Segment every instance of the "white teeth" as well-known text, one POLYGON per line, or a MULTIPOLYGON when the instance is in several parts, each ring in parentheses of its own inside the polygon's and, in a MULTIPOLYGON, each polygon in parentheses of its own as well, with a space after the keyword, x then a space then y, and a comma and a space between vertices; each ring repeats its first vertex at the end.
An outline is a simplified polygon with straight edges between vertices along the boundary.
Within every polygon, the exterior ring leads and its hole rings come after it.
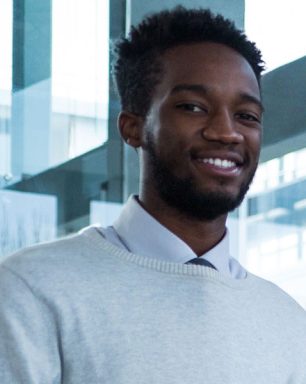
POLYGON ((206 163, 217 166, 217 167, 224 168, 228 168, 236 166, 236 163, 232 161, 228 160, 222 160, 218 158, 212 159, 214 158, 206 158, 201 160, 205 163, 206 163))

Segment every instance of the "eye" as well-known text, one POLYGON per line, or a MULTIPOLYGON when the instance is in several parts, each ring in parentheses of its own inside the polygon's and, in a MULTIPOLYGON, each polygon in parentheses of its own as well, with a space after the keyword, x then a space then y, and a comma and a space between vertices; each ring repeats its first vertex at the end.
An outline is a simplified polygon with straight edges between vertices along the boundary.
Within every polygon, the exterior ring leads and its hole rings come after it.
POLYGON ((239 119, 247 121, 261 123, 261 121, 256 115, 249 113, 237 113, 236 115, 239 119))
POLYGON ((176 105, 176 108, 184 110, 184 111, 196 113, 207 112, 207 110, 205 108, 193 103, 183 103, 176 105))

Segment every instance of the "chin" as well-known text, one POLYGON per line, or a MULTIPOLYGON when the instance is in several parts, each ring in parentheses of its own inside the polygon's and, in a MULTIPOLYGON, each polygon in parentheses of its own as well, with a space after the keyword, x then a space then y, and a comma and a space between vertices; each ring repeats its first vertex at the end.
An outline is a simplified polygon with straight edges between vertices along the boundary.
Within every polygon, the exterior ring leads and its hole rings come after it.
POLYGON ((188 187, 176 184, 175 188, 165 188, 160 186, 159 191, 160 196, 166 204, 176 209, 179 213, 192 219, 201 220, 214 220, 221 216, 225 215, 239 206, 244 197, 245 193, 244 191, 235 194, 227 192, 223 190, 217 191, 200 191, 190 188, 190 183, 188 187))

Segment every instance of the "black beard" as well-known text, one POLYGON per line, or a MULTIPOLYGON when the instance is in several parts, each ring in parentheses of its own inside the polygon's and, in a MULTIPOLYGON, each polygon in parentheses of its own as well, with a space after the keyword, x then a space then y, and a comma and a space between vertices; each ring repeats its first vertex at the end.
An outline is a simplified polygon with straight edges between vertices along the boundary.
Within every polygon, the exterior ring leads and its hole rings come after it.
POLYGON ((239 206, 248 190, 254 176, 256 168, 250 174, 248 179, 243 183, 237 196, 233 196, 227 193, 219 192, 199 191, 196 186, 193 177, 181 178, 174 175, 167 163, 157 156, 152 138, 148 134, 146 149, 150 159, 150 164, 154 180, 150 181, 155 184, 155 187, 163 201, 173 208, 189 218, 204 221, 211 221, 222 215, 227 214, 239 206))

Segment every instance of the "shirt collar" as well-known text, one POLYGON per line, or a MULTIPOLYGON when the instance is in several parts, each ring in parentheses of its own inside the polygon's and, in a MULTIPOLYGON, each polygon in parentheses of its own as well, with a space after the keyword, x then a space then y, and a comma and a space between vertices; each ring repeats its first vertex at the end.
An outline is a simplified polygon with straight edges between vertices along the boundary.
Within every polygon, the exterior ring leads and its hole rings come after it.
MULTIPOLYGON (((131 196, 124 207, 118 219, 114 222, 113 226, 121 241, 130 252, 153 258, 171 262, 184 263, 197 256, 187 244, 161 224, 144 209, 138 202, 135 196, 131 196)), ((228 231, 226 233, 222 240, 214 247, 202 256, 209 261, 216 267, 218 271, 226 274, 230 274, 229 238, 228 231)))

